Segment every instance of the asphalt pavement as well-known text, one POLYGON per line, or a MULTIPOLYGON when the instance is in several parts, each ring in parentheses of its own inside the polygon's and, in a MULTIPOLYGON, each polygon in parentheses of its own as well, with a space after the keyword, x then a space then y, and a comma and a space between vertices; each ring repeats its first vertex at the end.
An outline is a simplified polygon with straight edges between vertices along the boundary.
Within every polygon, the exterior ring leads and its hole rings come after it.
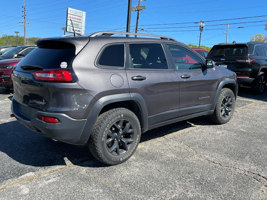
POLYGON ((35 199, 102 199, 186 199, 207 200, 211 199, 256 200, 267 199, 267 90, 263 96, 257 96, 247 90, 240 90, 235 111, 232 121, 223 125, 214 125, 206 116, 155 129, 144 134, 136 152, 127 162, 116 166, 105 166, 94 159, 89 153, 86 146, 75 146, 53 141, 39 134, 29 130, 17 122, 14 118, 10 118, 10 108, 12 93, 7 92, 0 88, 0 200, 35 199))

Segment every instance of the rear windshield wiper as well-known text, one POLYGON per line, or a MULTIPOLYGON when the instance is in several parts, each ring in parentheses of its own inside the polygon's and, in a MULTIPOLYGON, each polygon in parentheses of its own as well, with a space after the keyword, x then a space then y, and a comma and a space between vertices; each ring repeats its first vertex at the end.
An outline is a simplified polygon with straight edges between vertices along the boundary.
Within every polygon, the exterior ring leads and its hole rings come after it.
POLYGON ((35 65, 24 65, 20 67, 24 70, 30 70, 39 69, 43 69, 43 67, 35 65))

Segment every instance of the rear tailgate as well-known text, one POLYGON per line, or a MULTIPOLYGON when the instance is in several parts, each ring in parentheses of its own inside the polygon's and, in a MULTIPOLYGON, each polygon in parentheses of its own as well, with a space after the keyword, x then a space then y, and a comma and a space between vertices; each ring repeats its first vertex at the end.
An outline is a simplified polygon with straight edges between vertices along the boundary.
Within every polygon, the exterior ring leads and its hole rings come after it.
MULTIPOLYGON (((65 38, 53 39, 48 39, 37 41, 38 48, 37 48, 20 62, 14 71, 12 76, 14 88, 14 104, 17 104, 19 110, 23 111, 24 106, 43 111, 54 112, 61 112, 67 114, 72 113, 72 117, 81 118, 83 117, 78 115, 77 105, 83 104, 84 107, 83 97, 80 86, 77 83, 77 79, 72 68, 72 61, 82 48, 89 42, 89 37, 80 39, 65 38), (57 80, 53 79, 53 75, 61 71, 66 72, 72 76, 70 80, 59 79, 57 80), (77 115, 75 115, 75 112, 71 112, 76 105, 77 115), (76 98, 80 96, 80 100, 76 98)), ((27 117, 25 112, 23 117, 27 117)))
POLYGON ((215 45, 209 53, 207 58, 211 59, 216 62, 216 65, 228 68, 228 69, 237 73, 242 72, 246 69, 251 68, 251 64, 248 58, 248 46, 245 44, 231 44, 229 45, 215 45))

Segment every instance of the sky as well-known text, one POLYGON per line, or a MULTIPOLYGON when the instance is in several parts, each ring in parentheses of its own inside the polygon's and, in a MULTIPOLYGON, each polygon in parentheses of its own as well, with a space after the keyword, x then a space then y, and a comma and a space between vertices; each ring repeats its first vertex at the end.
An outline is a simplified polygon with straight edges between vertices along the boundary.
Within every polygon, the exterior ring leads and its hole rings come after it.
MULTIPOLYGON (((140 14, 138 32, 168 36, 186 44, 191 44, 198 45, 200 32, 199 29, 199 22, 203 21, 205 25, 202 32, 201 41, 201 45, 203 45, 211 47, 216 44, 225 42, 227 33, 227 24, 229 24, 228 38, 228 42, 248 42, 253 35, 258 34, 267 35, 267 30, 265 30, 265 23, 267 23, 267 0, 164 0, 142 0, 141 5, 146 7, 140 14)), ((39 37, 41 38, 62 36, 64 33, 62 28, 66 26, 66 12, 68 7, 80 10, 86 12, 85 34, 90 34, 99 31, 126 31, 128 0, 26 0, 26 21, 28 22, 26 32, 26 37, 39 37)), ((15 35, 15 31, 19 31, 19 35, 23 37, 23 24, 18 22, 23 21, 23 0, 0 0, 1 5, 0 32, 0 36, 7 35, 15 35)), ((131 15, 131 32, 135 32, 135 27, 137 12, 132 10, 131 15)), ((138 0, 132 0, 132 7, 138 6, 138 0)))

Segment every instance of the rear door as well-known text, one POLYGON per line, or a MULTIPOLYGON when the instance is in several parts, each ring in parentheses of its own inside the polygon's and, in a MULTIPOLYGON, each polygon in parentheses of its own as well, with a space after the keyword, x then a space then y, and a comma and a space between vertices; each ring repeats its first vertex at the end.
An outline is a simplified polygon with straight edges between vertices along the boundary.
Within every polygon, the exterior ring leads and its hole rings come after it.
POLYGON ((160 43, 149 43, 145 44, 143 43, 137 44, 128 44, 130 59, 130 67, 127 71, 127 76, 129 81, 130 91, 132 95, 141 95, 146 105, 148 113, 148 121, 150 127, 158 123, 166 121, 178 117, 179 99, 179 84, 176 80, 175 70, 168 67, 168 65, 163 47, 160 43))
POLYGON ((252 55, 254 59, 255 59, 258 64, 260 64, 261 68, 267 68, 267 45, 265 44, 255 44, 253 53, 252 55))

